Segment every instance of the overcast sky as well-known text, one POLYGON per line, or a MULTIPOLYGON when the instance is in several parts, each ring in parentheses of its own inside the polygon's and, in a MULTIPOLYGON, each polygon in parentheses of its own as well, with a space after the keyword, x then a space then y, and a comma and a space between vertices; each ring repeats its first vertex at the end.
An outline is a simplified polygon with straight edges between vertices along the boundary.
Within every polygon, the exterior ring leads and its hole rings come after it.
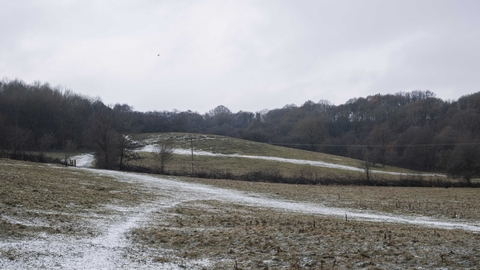
POLYGON ((74 0, 0 0, 0 78, 22 79, 28 83, 39 81, 66 88, 90 97, 100 97, 105 104, 127 103, 139 111, 188 110, 204 113, 221 104, 236 112, 280 108, 287 104, 301 105, 306 101, 328 100, 337 106, 352 98, 416 90, 430 90, 443 99, 457 99, 461 96, 480 91, 480 1, 474 0, 397 0, 306 1, 262 0, 211 1, 109 0, 102 1, 74 0))

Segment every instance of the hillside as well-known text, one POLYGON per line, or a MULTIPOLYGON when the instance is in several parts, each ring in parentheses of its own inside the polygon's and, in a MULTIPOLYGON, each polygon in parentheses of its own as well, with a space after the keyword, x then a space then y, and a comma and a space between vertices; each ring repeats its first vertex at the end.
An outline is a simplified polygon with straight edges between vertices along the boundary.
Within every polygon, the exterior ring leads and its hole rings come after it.
POLYGON ((133 139, 140 147, 135 151, 142 159, 129 161, 127 164, 144 168, 140 171, 158 172, 159 160, 155 160, 155 154, 158 155, 162 146, 170 149, 172 155, 166 164, 162 173, 176 175, 193 175, 199 177, 290 183, 328 184, 407 185, 430 186, 442 186, 462 183, 455 180, 447 178, 442 174, 437 174, 413 171, 390 166, 374 165, 369 165, 367 178, 367 169, 364 161, 327 154, 295 149, 215 135, 205 135, 186 133, 157 133, 153 134, 138 134, 133 139))
POLYGON ((52 149, 70 151, 82 149, 96 152, 98 156, 110 157, 96 164, 99 168, 122 169, 122 153, 128 146, 128 136, 141 133, 180 132, 200 134, 213 134, 325 153, 367 161, 371 164, 389 165, 419 171, 446 173, 469 182, 473 178, 480 176, 480 92, 464 96, 456 101, 446 101, 439 99, 431 91, 417 91, 353 98, 346 103, 337 106, 325 101, 316 102, 306 101, 302 106, 288 105, 282 108, 255 112, 240 111, 236 113, 221 105, 204 114, 190 111, 167 111, 137 112, 127 104, 104 105, 100 99, 89 98, 43 84, 28 85, 19 80, 2 80, 0 84, 0 155, 20 158, 28 151, 44 152, 52 149))

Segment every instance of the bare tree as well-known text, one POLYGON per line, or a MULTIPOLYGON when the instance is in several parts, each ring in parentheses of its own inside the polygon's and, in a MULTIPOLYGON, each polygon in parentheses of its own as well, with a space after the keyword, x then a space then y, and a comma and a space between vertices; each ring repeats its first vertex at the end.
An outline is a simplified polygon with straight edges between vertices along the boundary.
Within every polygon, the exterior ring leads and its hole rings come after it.
POLYGON ((31 130, 23 128, 18 126, 13 126, 15 127, 10 128, 8 132, 8 139, 11 151, 12 151, 13 155, 17 155, 20 151, 23 156, 25 150, 29 148, 32 143, 33 137, 33 133, 31 130))
POLYGON ((480 176, 480 146, 476 145, 461 145, 456 147, 453 152, 451 156, 451 160, 447 167, 447 172, 451 177, 458 178, 464 178, 468 185, 472 184, 471 180, 472 178, 480 176))
POLYGON ((67 139, 64 145, 64 151, 65 155, 64 158, 65 165, 69 164, 67 163, 70 158, 70 157, 75 150, 77 149, 77 145, 73 140, 69 139, 67 139))
POLYGON ((162 142, 161 142, 158 149, 157 150, 153 152, 153 156, 156 163, 156 169, 159 173, 163 174, 165 170, 165 165, 170 161, 173 156, 173 146, 171 142, 169 141, 164 141, 162 142))
POLYGON ((119 169, 123 170, 126 162, 136 159, 140 159, 140 155, 133 150, 138 148, 138 143, 131 139, 131 135, 137 132, 139 128, 137 123, 135 121, 133 113, 133 107, 126 104, 116 104, 112 109, 114 124, 114 129, 118 132, 117 145, 118 152, 119 158, 119 169))
POLYGON ((131 139, 131 136, 126 134, 121 134, 118 136, 118 140, 119 162, 119 169, 122 170, 124 169, 125 163, 131 160, 140 159, 140 155, 136 152, 135 153, 134 149, 138 148, 138 143, 131 139))
POLYGON ((370 157, 369 159, 370 152, 366 147, 363 151, 364 160, 362 162, 360 166, 360 167, 365 173, 366 178, 367 182, 369 182, 371 178, 371 174, 370 176, 371 170, 371 166, 370 157))
POLYGON ((233 113, 228 108, 222 105, 220 105, 210 111, 206 114, 212 117, 218 116, 221 115, 230 115, 233 113))
POLYGON ((93 116, 87 129, 84 135, 87 142, 89 142, 90 146, 96 149, 97 163, 97 167, 105 169, 113 169, 117 164, 119 157, 118 148, 119 134, 114 128, 114 123, 113 118, 109 115, 107 111, 102 111, 93 116))
POLYGON ((296 137, 304 143, 308 144, 308 150, 313 151, 317 151, 318 145, 322 143, 325 139, 326 133, 324 124, 321 119, 315 118, 306 118, 299 121, 295 128, 292 132, 294 135, 296 137))
POLYGON ((5 123, 5 118, 0 112, 0 156, 3 156, 3 151, 4 153, 5 148, 7 148, 7 142, 8 138, 7 127, 8 127, 5 123))
POLYGON ((378 145, 374 150, 373 155, 372 162, 382 164, 382 167, 385 167, 387 159, 387 146, 390 136, 391 138, 391 133, 388 128, 386 124, 381 124, 383 125, 378 125, 374 127, 368 136, 367 141, 370 144, 374 145, 378 145))
POLYGON ((37 143, 40 155, 41 156, 43 157, 45 152, 54 144, 55 140, 55 135, 52 133, 44 133, 40 139, 38 141, 38 143, 37 143))

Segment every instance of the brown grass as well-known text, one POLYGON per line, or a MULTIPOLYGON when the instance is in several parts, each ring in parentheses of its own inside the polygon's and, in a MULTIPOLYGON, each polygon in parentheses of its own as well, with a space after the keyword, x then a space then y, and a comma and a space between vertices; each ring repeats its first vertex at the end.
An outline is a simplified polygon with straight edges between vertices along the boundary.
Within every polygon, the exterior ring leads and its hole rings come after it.
MULTIPOLYGON (((360 180, 365 180, 365 173, 333 168, 329 168, 275 161, 235 157, 194 156, 194 175, 209 178, 220 178, 243 179, 249 174, 258 172, 269 175, 277 175, 291 182, 300 181, 305 181, 313 183, 318 183, 327 179, 331 181, 354 183, 360 180)), ((388 182, 387 181, 399 182, 403 180, 415 180, 435 183, 435 181, 447 181, 456 182, 459 180, 442 177, 435 177, 416 175, 392 175, 388 174, 372 173, 370 181, 388 182)), ((173 155, 172 159, 166 164, 165 170, 167 174, 178 175, 191 175, 192 169, 192 165, 191 156, 183 155, 173 155)), ((141 153, 142 160, 131 161, 129 164, 136 166, 140 166, 152 169, 157 165, 154 162, 152 153, 141 153)), ((371 170, 377 170, 382 168, 376 166, 371 170)), ((263 181, 267 179, 256 179, 256 181, 263 181)))
POLYGON ((157 214, 152 223, 131 233, 131 240, 144 250, 148 250, 156 261, 166 262, 175 260, 179 257, 185 260, 196 260, 207 259, 214 264, 207 269, 234 269, 235 265, 240 269, 349 269, 356 268, 379 269, 440 268, 463 268, 476 267, 480 261, 478 243, 480 235, 465 231, 429 229, 415 226, 349 221, 333 218, 289 213, 208 201, 180 204, 165 213, 157 214), (168 255, 158 255, 158 249, 166 249, 173 252, 168 255))
POLYGON ((409 215, 417 215, 439 218, 475 220, 480 220, 480 190, 476 188, 427 188, 405 187, 383 187, 361 186, 335 186, 276 184, 257 182, 251 182, 211 179, 181 178, 185 181, 207 184, 219 187, 258 193, 279 198, 305 202, 319 203, 327 206, 357 209, 409 215))
MULTIPOLYGON (((211 264, 204 269, 254 269, 415 269, 421 268, 474 269, 480 265, 480 234, 459 230, 447 230, 400 224, 360 221, 314 215, 278 211, 211 200, 192 200, 154 211, 146 220, 128 233, 129 243, 125 256, 151 263, 175 263, 179 265, 184 262, 205 260, 211 264)), ((14 240, 32 239, 40 234, 62 234, 87 238, 102 233, 93 223, 92 213, 104 218, 109 216, 113 210, 104 205, 136 207, 143 203, 162 203, 163 197, 143 185, 124 182, 93 172, 49 165, 0 159, 0 238, 14 240)), ((299 201, 320 203, 331 206, 378 211, 395 214, 422 215, 446 219, 463 219, 467 221, 479 221, 480 200, 478 189, 456 188, 404 188, 291 185, 170 177, 174 181, 197 182, 219 187, 258 193, 262 196, 299 201)), ((17 259, 14 250, 0 251, 0 255, 12 261, 17 259)))
MULTIPOLYGON (((274 161, 245 158, 230 156, 208 156, 196 155, 195 152, 202 151, 223 154, 232 154, 258 156, 264 156, 327 162, 341 165, 345 165, 360 169, 362 161, 344 157, 271 145, 215 135, 206 135, 182 133, 156 133, 152 134, 138 134, 135 139, 146 144, 154 144, 168 139, 175 148, 190 149, 190 142, 188 138, 193 137, 194 158, 193 165, 193 175, 200 177, 214 178, 247 179, 251 174, 261 172, 262 174, 277 175, 281 177, 283 182, 324 183, 335 182, 345 184, 353 184, 357 182, 366 180, 366 174, 362 171, 354 171, 342 169, 313 166, 274 161)), ((423 176, 418 172, 390 166, 383 167, 378 164, 369 168, 373 171, 403 173, 403 175, 397 175, 377 173, 370 173, 371 184, 385 185, 424 186, 443 185, 450 185, 464 180, 452 179, 441 176, 423 176)), ((167 174, 178 175, 192 175, 192 157, 188 155, 175 155, 167 164, 165 170, 167 174)), ((135 166, 141 166, 152 169, 155 165, 152 153, 140 153, 143 159, 129 163, 135 166)), ((260 181, 267 179, 254 179, 260 181)))
POLYGON ((127 183, 120 183, 113 178, 97 175, 84 171, 73 170, 69 168, 53 165, 0 159, 0 216, 0 237, 19 237, 31 235, 38 232, 76 234, 88 235, 95 233, 89 230, 81 216, 88 213, 106 214, 106 210, 101 206, 111 203, 127 205, 132 205, 138 203, 141 197, 136 187, 127 183))
MULTIPOLYGON (((167 133, 161 133, 139 134, 135 135, 135 140, 148 144, 155 143, 165 140, 169 140, 177 148, 190 149, 190 141, 188 138, 193 137, 193 145, 194 151, 203 151, 221 154, 232 154, 276 157, 294 159, 300 159, 316 161, 321 161, 356 167, 360 167, 362 163, 360 160, 317 152, 308 151, 267 144, 228 137, 216 135, 207 135, 187 133, 178 133, 171 132, 167 133)), ((413 171, 395 167, 387 166, 383 168, 379 165, 373 169, 408 173, 413 171)), ((195 157, 200 162, 205 162, 203 157, 195 157)), ((190 161, 188 156, 186 162, 190 161)))

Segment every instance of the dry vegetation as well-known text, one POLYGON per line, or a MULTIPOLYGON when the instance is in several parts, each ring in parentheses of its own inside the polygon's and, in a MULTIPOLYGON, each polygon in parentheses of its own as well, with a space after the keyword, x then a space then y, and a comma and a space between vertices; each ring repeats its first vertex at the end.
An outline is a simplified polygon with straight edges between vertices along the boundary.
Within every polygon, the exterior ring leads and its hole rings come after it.
MULTIPOLYGON (((204 151, 219 154, 233 154, 259 156, 267 156, 294 159, 298 159, 327 162, 356 167, 361 166, 361 161, 354 159, 316 152, 307 151, 272 145, 233 138, 229 137, 214 135, 207 135, 184 133, 154 133, 150 134, 141 134, 135 135, 135 140, 148 144, 156 143, 167 140, 173 143, 173 146, 177 148, 190 149, 191 143, 189 138, 193 138, 193 145, 194 151, 204 151)), ((413 171, 392 167, 387 167, 384 169, 378 166, 378 169, 383 170, 402 172, 411 172, 413 171)))
MULTIPOLYGON (((198 269, 411 269, 428 268, 451 269, 466 268, 475 269, 480 263, 480 233, 460 230, 447 230, 400 224, 353 220, 317 215, 287 212, 214 200, 195 199, 195 193, 186 201, 164 203, 166 194, 175 198, 175 194, 162 193, 161 189, 150 189, 144 184, 120 181, 98 171, 79 170, 51 165, 0 159, 0 241, 17 241, 33 239, 39 235, 64 235, 89 239, 105 232, 92 225, 100 219, 113 214, 115 207, 130 207, 134 209, 143 204, 163 206, 148 214, 146 219, 134 226, 127 234, 129 246, 118 251, 124 253, 123 257, 139 265, 158 269, 170 265, 198 269)), ((458 188, 406 188, 292 185, 220 180, 170 177, 172 181, 195 182, 223 188, 253 192, 258 196, 315 203, 331 206, 382 212, 390 214, 421 215, 450 220, 474 222, 480 220, 480 198, 478 189, 458 188)), ((2 257, 14 263, 22 256, 32 256, 10 249, 0 249, 0 269, 2 257)))
POLYGON ((152 222, 145 227, 133 230, 130 238, 137 246, 149 251, 154 261, 163 262, 175 261, 180 262, 179 257, 186 261, 207 259, 213 264, 207 269, 375 269, 444 268, 474 268, 480 263, 479 248, 480 234, 455 230, 436 230, 416 226, 350 221, 327 217, 288 213, 209 201, 180 204, 166 212, 157 213, 152 222), (158 252, 164 249, 171 250, 168 254, 158 252))
POLYGON ((127 183, 120 183, 112 178, 84 171, 72 170, 61 166, 0 159, 0 238, 18 238, 31 236, 35 237, 36 233, 42 232, 50 234, 67 234, 90 235, 97 233, 89 229, 88 222, 95 222, 84 218, 94 213, 101 215, 107 215, 110 210, 103 208, 104 205, 113 203, 127 206, 137 204, 140 200, 140 194, 137 188, 127 183))
MULTIPOLYGON (((194 152, 193 173, 196 177, 209 178, 239 179, 253 181, 258 181, 262 179, 271 182, 306 183, 332 183, 353 184, 362 180, 365 185, 366 175, 362 170, 362 161, 344 157, 277 146, 214 135, 203 135, 183 133, 162 133, 158 134, 138 134, 134 139, 144 144, 156 144, 168 140, 175 148, 190 149, 190 137, 194 138, 193 143, 194 152), (354 171, 336 168, 331 168, 284 162, 237 157, 231 154, 254 156, 259 156, 318 161, 353 167, 360 171, 354 171), (196 150, 219 154, 231 155, 233 156, 212 156, 195 154, 196 150)), ((376 164, 369 167, 372 171, 396 173, 398 174, 370 173, 370 184, 387 185, 403 182, 397 185, 443 186, 463 180, 446 178, 440 174, 436 176, 423 176, 421 172, 417 172, 400 168, 376 164)), ((192 157, 188 155, 174 155, 166 166, 165 173, 176 175, 192 175, 192 157)), ((131 165, 154 168, 153 154, 144 152, 140 154, 143 160, 132 161, 131 165)))
POLYGON ((339 207, 408 215, 417 215, 436 218, 446 218, 452 220, 467 220, 476 221, 480 220, 480 190, 476 188, 426 188, 404 187, 382 187, 360 186, 335 186, 276 184, 257 182, 231 181, 232 180, 183 178, 184 181, 203 183, 219 187, 258 193, 284 199, 322 204, 326 206, 339 207))
MULTIPOLYGON (((316 178, 327 177, 360 178, 364 177, 362 173, 330 168, 315 167, 310 165, 302 165, 283 162, 235 157, 196 156, 194 158, 194 174, 209 174, 213 176, 219 175, 223 176, 228 175, 244 175, 250 172, 263 172, 271 174, 279 174, 285 177, 301 177, 316 178)), ((191 156, 183 155, 173 155, 172 159, 166 166, 167 171, 173 174, 188 175, 191 171, 191 156)), ((130 162, 131 164, 140 165, 151 167, 155 166, 151 153, 141 153, 142 160, 130 162)))

